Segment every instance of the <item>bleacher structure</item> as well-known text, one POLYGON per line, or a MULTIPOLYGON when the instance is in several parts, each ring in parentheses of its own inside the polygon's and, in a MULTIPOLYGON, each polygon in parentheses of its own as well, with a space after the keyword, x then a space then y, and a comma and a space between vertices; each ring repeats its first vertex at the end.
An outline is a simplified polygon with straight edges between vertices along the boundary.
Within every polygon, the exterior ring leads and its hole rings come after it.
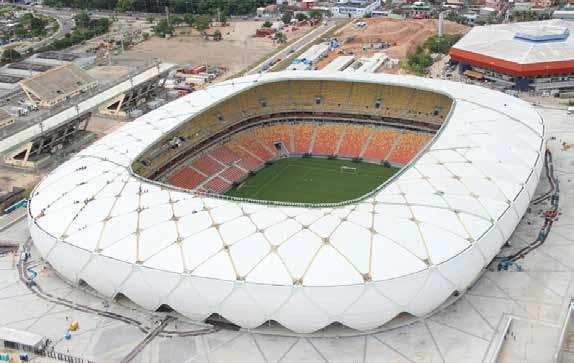
MULTIPOLYGON (((225 100, 197 114, 188 122, 166 136, 159 143, 141 156, 139 162, 134 164, 134 170, 143 176, 170 181, 179 168, 216 145, 223 145, 238 160, 223 165, 239 167, 246 174, 261 167, 265 162, 275 158, 293 155, 333 156, 352 159, 358 158, 377 163, 386 161, 396 165, 404 165, 416 155, 440 127, 450 111, 452 100, 445 95, 427 90, 388 84, 326 80, 289 80, 258 85, 225 100), (182 140, 176 149, 168 146, 176 139, 182 140), (255 127, 264 123, 267 127, 255 127), (239 132, 251 128, 250 132, 239 132)), ((208 177, 226 170, 220 168, 216 170, 203 170, 208 177)), ((194 186, 202 187, 210 182, 209 178, 194 186)), ((222 190, 221 181, 211 191, 222 190)), ((234 180, 220 178, 230 186, 234 180)))
POLYGON ((195 189, 203 192, 222 193, 230 189, 233 185, 245 179, 250 173, 263 167, 266 163, 278 158, 311 155, 318 157, 337 157, 375 163, 389 162, 393 166, 401 166, 409 162, 432 138, 433 134, 366 124, 352 124, 325 122, 292 122, 286 123, 276 123, 265 125, 257 125, 226 138, 222 143, 208 148, 198 155, 186 161, 166 174, 162 179, 172 185, 186 189, 195 189))
POLYGON ((47 108, 52 107, 80 94, 88 91, 97 87, 97 81, 73 63, 69 63, 46 71, 24 80, 20 82, 22 89, 30 101, 38 104, 38 106, 47 108))

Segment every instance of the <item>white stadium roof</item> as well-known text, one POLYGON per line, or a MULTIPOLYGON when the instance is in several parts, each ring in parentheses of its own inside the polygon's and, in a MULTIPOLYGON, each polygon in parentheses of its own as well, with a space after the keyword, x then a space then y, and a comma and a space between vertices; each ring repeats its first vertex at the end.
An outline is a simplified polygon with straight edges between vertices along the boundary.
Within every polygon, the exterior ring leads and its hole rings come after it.
POLYGON ((570 33, 574 32, 574 22, 555 19, 553 20, 500 24, 473 27, 453 48, 520 64, 561 61, 570 61, 574 59, 574 36, 570 37, 570 33))
POLYGON ((420 317, 438 308, 455 291, 465 291, 513 232, 533 196, 543 164, 544 121, 530 105, 519 99, 481 87, 409 76, 315 72, 284 72, 250 76, 217 84, 174 101, 143 116, 93 144, 47 176, 32 193, 28 217, 34 243, 46 260, 65 278, 76 283, 82 280, 107 297, 122 293, 145 308, 154 310, 164 303, 186 316, 200 320, 215 312, 243 327, 252 328, 272 319, 297 332, 312 332, 336 321, 361 331, 378 327, 404 311, 420 317), (350 205, 310 208, 249 203, 198 195, 145 180, 131 173, 130 164, 157 139, 217 101, 262 83, 288 79, 315 79, 368 82, 402 85, 449 94, 454 101, 452 112, 433 142, 405 170, 378 192, 350 205))

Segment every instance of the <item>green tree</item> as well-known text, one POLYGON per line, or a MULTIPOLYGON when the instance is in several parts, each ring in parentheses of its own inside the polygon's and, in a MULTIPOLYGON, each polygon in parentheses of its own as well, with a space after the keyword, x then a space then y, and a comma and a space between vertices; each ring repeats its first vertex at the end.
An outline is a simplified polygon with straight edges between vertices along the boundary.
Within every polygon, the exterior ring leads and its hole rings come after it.
POLYGON ((293 13, 291 12, 286 12, 282 15, 281 20, 284 22, 282 23, 289 24, 291 22, 293 15, 293 13))
POLYGON ((220 13, 219 16, 219 20, 218 18, 219 22, 223 25, 226 25, 227 24, 228 16, 224 13, 220 13))
POLYGON ((265 21, 262 26, 263 27, 268 28, 272 27, 272 23, 269 21, 265 21))
POLYGON ((166 3, 173 13, 182 14, 188 13, 195 14, 208 14, 212 16, 223 14, 227 16, 232 15, 244 15, 254 13, 258 6, 262 6, 267 3, 263 0, 197 0, 193 1, 189 0, 146 1, 132 0, 44 0, 45 5, 53 7, 70 7, 78 9, 104 9, 108 10, 115 9, 119 11, 127 11, 131 10, 135 11, 153 13, 163 13, 166 3))
POLYGON ((19 60, 22 56, 20 53, 13 48, 5 48, 0 59, 1 62, 4 63, 9 62, 13 62, 19 60))
POLYGON ((30 30, 33 36, 42 36, 46 34, 46 27, 48 22, 42 18, 33 16, 30 19, 30 30))
POLYGON ((286 35, 282 32, 281 33, 280 31, 275 34, 275 39, 280 43, 284 43, 288 40, 287 39, 286 35))
POLYGON ((310 9, 308 13, 310 18, 317 19, 321 20, 323 16, 323 12, 321 10, 315 9, 310 9))
POLYGON ((192 14, 187 13, 187 14, 184 15, 183 18, 185 22, 186 23, 190 26, 193 26, 195 20, 195 16, 192 14))
POLYGON ((79 28, 85 28, 89 27, 90 23, 90 18, 89 14, 85 11, 80 12, 74 16, 75 26, 79 28))
POLYGON ((441 37, 437 36, 432 36, 427 39, 424 44, 424 48, 425 48, 431 53, 437 53, 448 54, 451 48, 456 42, 462 38, 463 34, 446 34, 441 37))
POLYGON ((155 17, 151 16, 150 16, 146 18, 146 21, 150 24, 156 23, 155 22, 155 17))
POLYGON ((302 13, 297 13, 295 17, 296 17, 297 21, 299 21, 300 22, 308 19, 308 16, 306 14, 302 13))
POLYGON ((169 35, 173 34, 174 30, 174 27, 168 23, 167 19, 161 19, 156 26, 152 27, 155 34, 161 37, 164 37, 169 34, 169 35))
POLYGON ((538 20, 538 15, 536 12, 529 10, 525 10, 527 11, 517 11, 512 13, 512 20, 518 22, 531 21, 538 20))
POLYGON ((173 8, 174 12, 179 14, 186 13, 188 10, 188 1, 186 0, 175 0, 175 2, 173 8))
POLYGON ((213 40, 218 41, 222 40, 223 39, 222 34, 220 30, 216 30, 213 35, 213 40))
POLYGON ((14 28, 14 33, 16 37, 21 38, 26 38, 28 35, 28 33, 24 27, 23 24, 17 24, 14 28))
POLYGON ((463 16, 455 12, 449 12, 446 17, 446 19, 450 21, 459 23, 461 24, 466 23, 466 18, 463 16))
POLYGON ((424 74, 427 67, 429 67, 433 63, 430 55, 425 51, 423 47, 418 46, 414 53, 409 54, 406 60, 406 68, 415 73, 420 74, 424 74))
POLYGON ((132 11, 135 10, 135 6, 136 2, 135 0, 118 0, 116 4, 115 9, 120 12, 132 11))
POLYGON ((176 26, 184 22, 184 19, 182 17, 178 16, 171 16, 170 19, 170 23, 175 26, 176 26))
POLYGON ((200 16, 196 16, 193 23, 195 27, 198 31, 203 31, 209 28, 211 20, 209 16, 205 15, 198 15, 200 16))

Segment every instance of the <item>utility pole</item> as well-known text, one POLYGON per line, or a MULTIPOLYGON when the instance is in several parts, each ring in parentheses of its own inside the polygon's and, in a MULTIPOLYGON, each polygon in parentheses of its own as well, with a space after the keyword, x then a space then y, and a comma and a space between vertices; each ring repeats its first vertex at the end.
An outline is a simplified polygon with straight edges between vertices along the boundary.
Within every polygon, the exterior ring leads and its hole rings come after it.
POLYGON ((165 8, 166 16, 168 25, 171 25, 170 20, 169 8, 166 4, 165 8))

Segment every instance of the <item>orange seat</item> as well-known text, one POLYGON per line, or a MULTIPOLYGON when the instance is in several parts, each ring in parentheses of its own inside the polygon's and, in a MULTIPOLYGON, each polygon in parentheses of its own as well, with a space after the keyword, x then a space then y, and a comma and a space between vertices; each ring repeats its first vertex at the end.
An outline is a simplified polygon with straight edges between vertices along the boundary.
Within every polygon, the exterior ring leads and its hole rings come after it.
POLYGON ((411 132, 404 132, 401 136, 388 158, 388 161, 401 165, 410 162, 427 142, 431 139, 430 135, 411 132))
POLYGON ((371 139, 363 155, 364 158, 368 160, 381 161, 385 159, 400 132, 390 129, 376 129, 371 137, 371 139))
POLYGON ((315 142, 313 148, 313 154, 324 155, 331 155, 335 153, 338 141, 340 137, 343 130, 343 126, 336 124, 322 124, 318 126, 316 134, 315 142))
POLYGON ((346 157, 354 158, 359 157, 368 138, 372 128, 366 126, 360 125, 348 125, 345 129, 345 131, 337 154, 341 156, 346 157))
POLYGON ((205 176, 194 170, 186 166, 182 168, 168 178, 169 183, 173 185, 181 188, 192 189, 196 187, 202 183, 206 178, 205 176))
POLYGON ((314 132, 317 126, 314 124, 303 123, 299 124, 292 125, 294 146, 294 152, 303 154, 308 153, 314 132))

